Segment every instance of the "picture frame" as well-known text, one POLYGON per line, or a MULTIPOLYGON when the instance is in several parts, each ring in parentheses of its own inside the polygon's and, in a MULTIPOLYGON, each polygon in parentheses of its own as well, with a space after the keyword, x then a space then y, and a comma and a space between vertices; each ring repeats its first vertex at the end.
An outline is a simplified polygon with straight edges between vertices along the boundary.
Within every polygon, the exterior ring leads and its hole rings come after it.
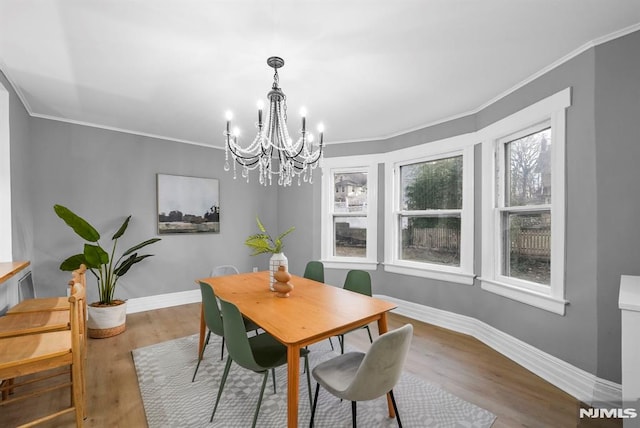
POLYGON ((157 173, 157 226, 158 234, 185 234, 220 233, 220 210, 219 179, 165 174, 157 173))

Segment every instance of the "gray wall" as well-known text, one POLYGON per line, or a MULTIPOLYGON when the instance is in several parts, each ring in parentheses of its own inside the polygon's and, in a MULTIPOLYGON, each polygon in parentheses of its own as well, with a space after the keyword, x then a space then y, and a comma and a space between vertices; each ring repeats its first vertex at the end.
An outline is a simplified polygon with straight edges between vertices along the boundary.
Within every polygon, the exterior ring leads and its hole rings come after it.
POLYGON ((32 212, 29 205, 30 183, 30 168, 28 156, 29 128, 29 122, 30 118, 23 104, 2 72, 0 70, 0 82, 7 90, 9 94, 10 146, 11 192, 12 218, 12 255, 14 260, 31 260, 33 251, 33 225, 32 212))
POLYGON ((207 276, 214 265, 234 264, 242 271, 250 271, 253 265, 266 270, 268 257, 251 258, 249 249, 242 244, 250 232, 257 231, 254 218, 258 214, 267 226, 277 227, 276 212, 277 192, 275 188, 264 188, 233 179, 231 174, 223 171, 224 151, 179 143, 31 117, 29 151, 30 178, 33 182, 30 204, 35 227, 35 247, 32 259, 35 284, 41 294, 58 295, 65 286, 67 274, 57 270, 61 261, 81 250, 81 240, 52 212, 54 203, 65 205, 92 223, 103 234, 102 245, 110 249, 110 238, 126 216, 133 215, 129 227, 120 244, 121 250, 156 235, 156 173, 215 178, 220 179, 221 231, 217 234, 161 235, 162 240, 147 249, 156 256, 139 263, 119 281, 116 296, 122 298, 140 297, 197 288, 194 279, 207 276))
POLYGON ((597 261, 598 367, 598 375, 607 378, 618 378, 620 359, 620 312, 617 308, 620 274, 640 275, 640 229, 638 225, 640 214, 640 31, 629 36, 615 40, 597 48, 595 52, 595 124, 597 195, 597 205, 593 208, 597 213, 597 261))
MULTIPOLYGON (((567 112, 566 156, 567 160, 566 200, 567 214, 566 243, 566 297, 569 301, 565 316, 560 316, 481 290, 477 282, 472 287, 408 276, 386 273, 381 266, 372 274, 375 292, 476 318, 559 358, 602 378, 617 382, 621 380, 620 353, 620 316, 617 304, 620 274, 639 275, 640 271, 637 254, 640 235, 637 220, 640 216, 640 169, 637 165, 640 153, 640 31, 589 50, 531 82, 476 114, 386 140, 328 146, 327 157, 386 152, 478 130, 567 87, 572 87, 572 105, 567 112)), ((320 222, 313 215, 320 198, 318 189, 303 194, 281 195, 282 204, 301 206, 300 217, 314 218, 312 230, 319 230, 320 222)), ((476 150, 475 176, 476 190, 475 272, 480 276, 481 256, 481 172, 480 152, 476 150)), ((384 188, 380 186, 378 260, 383 262, 384 188)), ((340 285, 346 274, 344 270, 328 270, 326 280, 340 285)), ((289 250, 304 251, 304 243, 296 241, 289 250)))

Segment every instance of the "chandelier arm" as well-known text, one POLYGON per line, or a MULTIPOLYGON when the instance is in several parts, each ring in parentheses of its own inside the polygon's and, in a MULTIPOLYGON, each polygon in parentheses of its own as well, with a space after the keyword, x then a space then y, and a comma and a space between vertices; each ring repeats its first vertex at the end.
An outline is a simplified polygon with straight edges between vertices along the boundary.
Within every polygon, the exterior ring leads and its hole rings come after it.
POLYGON ((259 159, 256 154, 249 156, 242 154, 238 151, 237 152, 237 147, 234 146, 230 144, 229 143, 228 147, 230 151, 231 151, 234 158, 235 159, 239 159, 237 158, 250 160, 251 159, 259 159))

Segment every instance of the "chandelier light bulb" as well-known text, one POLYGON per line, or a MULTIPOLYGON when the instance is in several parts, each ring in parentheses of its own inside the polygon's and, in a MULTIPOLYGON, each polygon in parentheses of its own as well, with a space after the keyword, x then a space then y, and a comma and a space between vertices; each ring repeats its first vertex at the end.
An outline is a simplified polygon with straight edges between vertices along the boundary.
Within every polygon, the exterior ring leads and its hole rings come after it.
POLYGON ((240 129, 238 127, 234 127, 233 130, 232 135, 236 138, 238 138, 240 134, 240 129))
POLYGON ((225 113, 225 117, 227 121, 231 121, 233 118, 233 112, 229 110, 228 109, 225 113))

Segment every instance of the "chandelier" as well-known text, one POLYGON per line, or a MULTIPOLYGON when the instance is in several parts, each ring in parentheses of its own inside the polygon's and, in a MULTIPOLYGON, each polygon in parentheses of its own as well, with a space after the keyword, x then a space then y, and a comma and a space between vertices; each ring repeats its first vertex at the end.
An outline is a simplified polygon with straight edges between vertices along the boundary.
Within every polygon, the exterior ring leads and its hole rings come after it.
POLYGON ((322 159, 323 147, 323 124, 318 125, 319 139, 318 144, 314 143, 314 136, 306 130, 306 110, 301 110, 301 125, 300 136, 295 143, 290 136, 287 127, 287 108, 286 97, 279 85, 278 69, 284 65, 284 59, 277 57, 270 57, 266 62, 274 71, 274 80, 271 91, 267 95, 269 102, 269 107, 265 121, 263 121, 263 101, 258 101, 258 112, 257 133, 251 144, 243 148, 239 143, 239 131, 236 127, 230 132, 232 115, 229 110, 226 114, 226 129, 224 133, 226 141, 224 170, 228 172, 231 168, 228 154, 232 157, 234 180, 236 176, 236 167, 240 166, 242 175, 249 183, 249 171, 258 170, 258 182, 263 185, 272 184, 273 177, 277 175, 277 184, 283 186, 290 186, 296 177, 299 185, 303 182, 313 183, 313 170, 318 167, 322 159))

